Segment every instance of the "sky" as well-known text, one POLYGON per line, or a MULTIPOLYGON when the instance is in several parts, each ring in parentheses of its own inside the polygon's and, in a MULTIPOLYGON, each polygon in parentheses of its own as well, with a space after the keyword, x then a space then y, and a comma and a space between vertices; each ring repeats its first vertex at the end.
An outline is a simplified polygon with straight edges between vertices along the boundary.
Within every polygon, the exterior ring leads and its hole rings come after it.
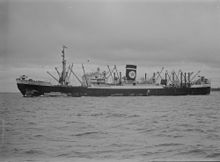
POLYGON ((66 55, 68 63, 74 63, 74 69, 78 75, 82 75, 81 63, 84 63, 87 71, 95 70, 99 65, 104 68, 108 65, 118 65, 119 69, 123 70, 126 64, 133 64, 138 65, 139 74, 146 72, 150 74, 154 71, 160 71, 161 67, 177 71, 181 69, 188 71, 196 71, 201 70, 203 74, 211 80, 213 87, 220 87, 220 0, 155 0, 81 0, 64 0, 66 1, 57 0, 53 1, 49 0, 44 1, 30 0, 0 0, 0 92, 18 92, 15 79, 21 75, 25 74, 34 79, 52 81, 45 71, 49 71, 55 75, 54 66, 61 68, 60 63, 61 59, 60 55, 62 45, 67 45, 66 55))

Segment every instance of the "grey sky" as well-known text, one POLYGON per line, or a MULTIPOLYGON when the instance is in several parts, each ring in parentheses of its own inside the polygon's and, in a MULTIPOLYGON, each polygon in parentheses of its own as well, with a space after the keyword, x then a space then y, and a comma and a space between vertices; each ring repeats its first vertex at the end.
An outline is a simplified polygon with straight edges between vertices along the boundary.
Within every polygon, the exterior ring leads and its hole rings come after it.
MULTIPOLYGON (((104 2, 98 1, 58 1, 54 2, 50 1, 30 1, 14 1, 0 2, 0 21, 1 25, 0 32, 0 56, 1 70, 5 67, 9 67, 13 75, 16 68, 23 68, 27 69, 33 66, 52 66, 58 62, 60 49, 63 44, 68 45, 68 59, 79 63, 83 60, 91 59, 98 63, 120 64, 133 63, 143 65, 167 66, 181 62, 199 64, 219 69, 220 65, 220 1, 216 0, 204 1, 152 1, 114 1, 108 0, 104 2)), ((4 68, 4 74, 6 78, 15 79, 17 76, 7 75, 4 68)))

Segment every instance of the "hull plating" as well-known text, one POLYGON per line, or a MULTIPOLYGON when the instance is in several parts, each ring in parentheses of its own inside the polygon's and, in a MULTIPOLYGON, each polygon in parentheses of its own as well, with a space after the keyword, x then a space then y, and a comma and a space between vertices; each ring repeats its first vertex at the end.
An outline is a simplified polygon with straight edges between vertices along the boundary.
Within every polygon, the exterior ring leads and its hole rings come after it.
POLYGON ((95 88, 96 87, 90 88, 79 86, 45 86, 39 85, 21 84, 17 84, 18 88, 24 97, 25 96, 38 96, 46 94, 46 93, 57 92, 70 96, 157 96, 164 95, 162 96, 168 95, 166 96, 175 95, 203 95, 210 94, 210 87, 197 87, 189 88, 183 87, 179 88, 175 87, 170 87, 160 88, 162 87, 154 88, 145 88, 147 87, 139 88, 124 88, 126 87, 119 88, 121 87, 115 88, 108 87, 106 88, 99 88, 101 87, 95 88))

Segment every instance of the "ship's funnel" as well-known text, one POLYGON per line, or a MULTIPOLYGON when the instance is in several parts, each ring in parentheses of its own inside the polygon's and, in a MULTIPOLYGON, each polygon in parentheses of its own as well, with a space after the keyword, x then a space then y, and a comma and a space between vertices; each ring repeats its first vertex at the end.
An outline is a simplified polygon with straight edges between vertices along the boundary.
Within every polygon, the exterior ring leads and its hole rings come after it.
POLYGON ((136 70, 137 66, 135 65, 126 65, 126 76, 127 80, 132 80, 133 82, 136 78, 136 70))

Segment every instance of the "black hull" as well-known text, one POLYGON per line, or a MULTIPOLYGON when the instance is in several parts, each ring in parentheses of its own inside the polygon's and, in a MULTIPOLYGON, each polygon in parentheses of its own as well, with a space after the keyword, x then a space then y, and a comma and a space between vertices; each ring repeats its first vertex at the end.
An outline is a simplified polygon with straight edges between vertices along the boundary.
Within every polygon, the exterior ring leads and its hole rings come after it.
POLYGON ((85 96, 169 96, 188 95, 205 95, 210 94, 210 88, 208 87, 205 87, 201 88, 176 88, 152 89, 113 89, 88 89, 85 96))
POLYGON ((43 95, 47 93, 56 92, 62 93, 71 96, 81 96, 85 88, 80 86, 48 86, 37 85, 21 84, 17 84, 18 88, 24 97, 25 96, 29 97, 32 96, 38 96, 43 95))
POLYGON ((210 94, 210 87, 204 87, 188 88, 184 87, 178 88, 173 87, 161 88, 139 88, 135 89, 135 88, 105 88, 90 88, 79 86, 45 86, 39 85, 21 84, 17 84, 18 88, 24 97, 25 96, 36 96, 45 95, 46 93, 57 92, 70 96, 76 96, 74 97, 85 96, 168 96, 189 95, 205 95, 210 94))

